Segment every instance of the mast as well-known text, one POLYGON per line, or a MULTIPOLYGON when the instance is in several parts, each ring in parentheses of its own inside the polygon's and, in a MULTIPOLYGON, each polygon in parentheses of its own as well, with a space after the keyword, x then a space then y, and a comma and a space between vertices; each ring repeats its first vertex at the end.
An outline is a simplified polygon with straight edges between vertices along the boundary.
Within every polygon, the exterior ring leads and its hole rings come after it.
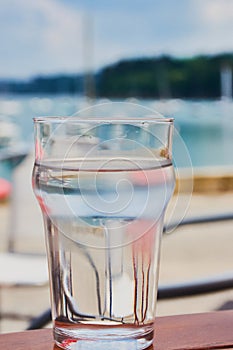
POLYGON ((94 50, 94 33, 93 18, 88 14, 84 13, 83 16, 83 56, 84 78, 84 95, 89 98, 94 99, 95 97, 95 86, 93 66, 94 50))

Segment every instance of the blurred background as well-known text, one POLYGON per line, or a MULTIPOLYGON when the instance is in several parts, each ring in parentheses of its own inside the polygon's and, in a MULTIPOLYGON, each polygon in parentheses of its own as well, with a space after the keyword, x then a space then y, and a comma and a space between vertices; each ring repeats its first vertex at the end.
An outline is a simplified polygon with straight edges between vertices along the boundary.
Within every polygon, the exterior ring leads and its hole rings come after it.
MULTIPOLYGON (((170 0, 156 1, 120 0, 116 2, 103 1, 45 0, 34 2, 27 0, 1 0, 0 11, 0 236, 0 249, 2 253, 15 250, 35 254, 45 254, 42 218, 31 188, 31 174, 34 154, 33 137, 33 117, 45 115, 71 115, 86 107, 111 101, 122 101, 137 104, 175 118, 174 160, 177 176, 177 189, 168 211, 168 221, 206 215, 232 215, 233 201, 233 113, 232 90, 233 48, 233 3, 227 0, 170 0)), ((185 226, 164 237, 162 252, 160 283, 167 283, 211 276, 217 274, 230 273, 233 269, 232 247, 233 241, 232 220, 215 223, 185 226)), ((15 269, 0 259, 0 315, 2 332, 24 329, 31 318, 39 314, 49 307, 48 283, 38 287, 6 281, 7 272, 15 269)), ((158 315, 208 311, 222 308, 233 300, 233 289, 219 293, 159 301, 158 315)))

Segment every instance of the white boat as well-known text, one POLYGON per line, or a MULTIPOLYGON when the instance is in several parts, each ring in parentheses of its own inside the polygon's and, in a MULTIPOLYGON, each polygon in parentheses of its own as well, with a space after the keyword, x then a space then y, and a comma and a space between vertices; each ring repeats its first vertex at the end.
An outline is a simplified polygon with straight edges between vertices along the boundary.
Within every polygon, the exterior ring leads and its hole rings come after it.
POLYGON ((28 146, 23 143, 20 139, 20 130, 16 123, 15 123, 6 117, 0 115, 0 201, 10 196, 11 190, 12 175, 15 167, 21 163, 28 154, 28 146))
POLYGON ((0 149, 12 146, 13 143, 14 145, 15 140, 18 140, 19 136, 19 129, 17 125, 10 120, 3 116, 0 116, 0 149))

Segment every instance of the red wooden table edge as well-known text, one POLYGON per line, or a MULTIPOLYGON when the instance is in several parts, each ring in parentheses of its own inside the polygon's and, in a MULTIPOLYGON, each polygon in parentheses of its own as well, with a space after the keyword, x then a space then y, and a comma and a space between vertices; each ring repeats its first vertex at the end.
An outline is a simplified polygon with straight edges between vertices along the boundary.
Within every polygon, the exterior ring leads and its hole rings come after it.
POLYGON ((156 350, 178 350, 201 349, 203 350, 208 349, 220 349, 233 347, 233 310, 229 311, 220 311, 214 312, 173 316, 157 317, 155 324, 155 332, 157 328, 157 334, 155 337, 156 350))
MULTIPOLYGON (((155 342, 154 349, 158 350, 182 350, 197 349, 201 350, 214 349, 226 349, 233 348, 233 311, 219 311, 215 312, 172 316, 157 317, 155 324, 155 342)), ((52 328, 48 329, 43 329, 30 331, 26 331, 14 333, 6 333, 0 335, 0 349, 11 350, 53 350, 53 343, 52 328)), ((150 350, 154 348, 151 345, 150 350)), ((56 346, 54 349, 58 349, 56 346)))

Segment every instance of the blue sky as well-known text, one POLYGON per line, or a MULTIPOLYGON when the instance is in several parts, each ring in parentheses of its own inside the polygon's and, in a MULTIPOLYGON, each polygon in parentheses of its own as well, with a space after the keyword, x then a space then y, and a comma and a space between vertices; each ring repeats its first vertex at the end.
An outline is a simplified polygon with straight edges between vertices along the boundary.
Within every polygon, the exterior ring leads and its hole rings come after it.
POLYGON ((103 66, 117 61, 122 58, 148 56, 167 54, 183 57, 206 53, 233 52, 233 1, 229 0, 107 0, 98 1, 92 0, 1 0, 0 15, 0 78, 25 78, 40 74, 48 74, 81 72, 88 69, 96 70, 103 66))

